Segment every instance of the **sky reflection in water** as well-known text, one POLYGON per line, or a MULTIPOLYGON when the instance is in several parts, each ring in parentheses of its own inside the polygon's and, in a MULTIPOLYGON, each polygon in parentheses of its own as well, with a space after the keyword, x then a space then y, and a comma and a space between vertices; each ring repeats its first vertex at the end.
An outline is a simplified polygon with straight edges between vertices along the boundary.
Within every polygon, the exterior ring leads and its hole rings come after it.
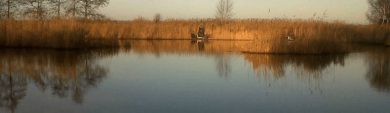
POLYGON ((223 44, 219 42, 195 43, 184 41, 139 41, 137 42, 126 42, 127 47, 120 49, 111 49, 80 51, 28 50, 1 50, 0 61, 0 112, 30 113, 34 112, 45 113, 102 113, 113 112, 117 113, 126 112, 204 112, 208 113, 223 112, 298 112, 387 112, 390 101, 390 53, 389 49, 382 48, 350 54, 332 55, 276 55, 239 53, 239 48, 243 46, 238 43, 223 44))

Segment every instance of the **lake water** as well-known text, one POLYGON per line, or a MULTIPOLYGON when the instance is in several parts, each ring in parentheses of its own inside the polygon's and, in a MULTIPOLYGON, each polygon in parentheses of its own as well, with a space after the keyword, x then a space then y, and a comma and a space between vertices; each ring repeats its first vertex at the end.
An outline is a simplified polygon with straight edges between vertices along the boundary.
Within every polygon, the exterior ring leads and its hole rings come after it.
POLYGON ((69 51, 59 50, 38 50, 2 49, 0 57, 0 113, 142 113, 251 113, 255 112, 276 113, 383 113, 390 111, 390 48, 375 47, 347 54, 323 55, 290 55, 252 54, 240 52, 240 46, 232 42, 224 42, 192 43, 188 41, 136 41, 123 43, 124 47, 117 49, 101 49, 69 51))

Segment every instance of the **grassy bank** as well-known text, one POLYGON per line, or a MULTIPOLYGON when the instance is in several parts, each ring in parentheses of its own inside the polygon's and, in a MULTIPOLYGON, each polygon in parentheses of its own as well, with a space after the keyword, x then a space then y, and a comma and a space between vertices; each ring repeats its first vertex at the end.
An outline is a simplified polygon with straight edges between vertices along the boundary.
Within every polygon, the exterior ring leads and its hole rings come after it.
POLYGON ((197 31, 198 26, 204 25, 206 29, 206 33, 212 40, 247 40, 252 41, 252 47, 250 52, 293 53, 322 53, 345 52, 349 50, 349 44, 354 43, 379 44, 384 46, 390 34, 390 27, 386 26, 370 25, 354 25, 337 22, 326 22, 310 20, 285 20, 279 19, 269 20, 248 19, 244 20, 235 20, 222 23, 212 20, 170 20, 162 21, 157 23, 152 21, 144 20, 122 21, 92 21, 70 20, 25 21, 0 21, 0 46, 9 47, 37 47, 60 48, 81 48, 96 47, 119 46, 119 39, 165 40, 175 40, 190 39, 190 34, 197 31), (295 41, 287 41, 287 36, 293 37, 295 41))

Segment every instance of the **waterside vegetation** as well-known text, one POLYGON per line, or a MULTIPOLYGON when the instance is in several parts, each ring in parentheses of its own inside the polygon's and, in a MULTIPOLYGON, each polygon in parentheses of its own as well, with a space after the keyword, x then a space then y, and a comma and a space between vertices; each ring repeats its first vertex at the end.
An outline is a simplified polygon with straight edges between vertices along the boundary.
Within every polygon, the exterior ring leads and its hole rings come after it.
POLYGON ((385 45, 389 39, 390 33, 390 27, 385 25, 355 25, 338 22, 329 22, 310 20, 296 20, 276 19, 270 20, 256 19, 234 20, 224 21, 222 24, 218 21, 212 19, 206 20, 168 20, 156 22, 151 20, 139 19, 131 21, 92 20, 65 20, 46 20, 42 21, 36 20, 8 20, 0 21, 0 45, 4 47, 29 47, 52 48, 80 48, 103 47, 118 47, 120 41, 128 39, 137 40, 190 40, 190 34, 197 31, 198 25, 204 25, 210 40, 241 40, 250 41, 255 48, 252 49, 264 49, 258 52, 265 52, 286 53, 290 52, 295 53, 321 53, 348 52, 349 48, 351 44, 366 44, 385 45), (291 36, 293 40, 286 38, 291 36))
POLYGON ((216 17, 211 19, 191 19, 187 20, 179 19, 167 19, 163 20, 161 14, 156 14, 155 19, 149 20, 141 17, 130 21, 117 21, 108 19, 98 13, 98 9, 108 4, 109 0, 41 0, 28 2, 24 2, 19 0, 13 1, 8 0, 0 2, 1 7, 0 12, 0 46, 4 47, 23 48, 45 48, 68 49, 94 48, 109 47, 119 47, 122 40, 191 40, 191 34, 197 32, 199 26, 204 26, 206 29, 206 35, 211 40, 228 40, 241 41, 243 40, 251 42, 244 48, 250 48, 249 52, 260 53, 288 53, 309 54, 342 53, 349 52, 357 45, 368 44, 384 46, 385 45, 390 45, 390 28, 386 19, 379 18, 385 15, 375 8, 382 7, 381 0, 374 1, 370 1, 371 9, 369 14, 372 24, 365 25, 351 24, 336 21, 331 22, 316 18, 303 20, 295 19, 233 19, 233 2, 230 0, 220 0, 218 3, 216 17), (21 7, 24 7, 20 10, 15 10, 21 7))

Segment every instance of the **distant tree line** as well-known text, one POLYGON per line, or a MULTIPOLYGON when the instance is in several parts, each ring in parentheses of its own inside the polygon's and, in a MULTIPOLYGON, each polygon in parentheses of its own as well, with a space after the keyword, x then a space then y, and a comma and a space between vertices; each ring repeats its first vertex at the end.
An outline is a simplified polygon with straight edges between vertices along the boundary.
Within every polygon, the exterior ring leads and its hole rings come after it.
MULTIPOLYGON (((105 17, 98 12, 98 9, 108 5, 110 0, 0 0, 0 19, 36 19, 41 20, 53 18, 72 18, 95 19, 100 19, 105 17)), ((368 0, 370 8, 367 14, 367 17, 370 22, 376 24, 390 24, 390 0, 368 0)), ((215 17, 217 20, 224 21, 231 19, 234 15, 233 10, 233 4, 232 0, 220 0, 217 4, 216 14, 215 17)), ((161 21, 161 15, 157 14, 154 19, 155 23, 161 21)))
POLYGON ((38 19, 40 20, 54 18, 80 18, 89 19, 104 18, 104 16, 98 13, 98 9, 105 6, 109 3, 109 0, 0 0, 0 19, 38 19))

